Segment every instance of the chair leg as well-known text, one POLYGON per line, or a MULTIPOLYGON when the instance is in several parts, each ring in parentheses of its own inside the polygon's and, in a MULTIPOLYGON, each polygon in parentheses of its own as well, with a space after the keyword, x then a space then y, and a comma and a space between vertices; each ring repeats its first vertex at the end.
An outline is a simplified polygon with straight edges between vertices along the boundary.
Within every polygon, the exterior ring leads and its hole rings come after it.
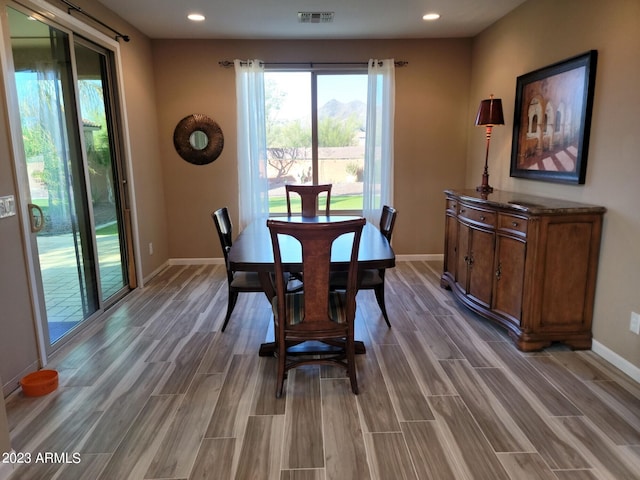
POLYGON ((385 303, 384 292, 384 281, 383 283, 375 287, 374 290, 377 301, 382 313, 388 328, 392 328, 387 314, 385 303))
POLYGON ((355 349, 354 338, 346 339, 346 346, 345 344, 346 351, 347 369, 351 384, 352 392, 357 395, 359 392, 357 381, 356 373, 355 356, 355 349))
POLYGON ((228 303, 227 310, 224 322, 221 331, 224 332, 230 319, 232 313, 234 309, 238 296, 238 292, 236 291, 229 290, 228 295, 228 303))
POLYGON ((277 362, 278 360, 277 371, 277 379, 276 394, 276 398, 281 398, 283 391, 283 387, 285 375, 286 359, 286 345, 283 349, 278 345, 278 355, 277 362))

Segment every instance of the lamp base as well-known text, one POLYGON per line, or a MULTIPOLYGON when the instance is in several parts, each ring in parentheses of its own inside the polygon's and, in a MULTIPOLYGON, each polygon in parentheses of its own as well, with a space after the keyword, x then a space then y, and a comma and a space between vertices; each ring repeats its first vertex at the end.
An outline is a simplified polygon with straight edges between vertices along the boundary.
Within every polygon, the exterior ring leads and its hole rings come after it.
POLYGON ((490 186, 488 185, 480 185, 476 187, 476 191, 478 192, 485 193, 492 193, 494 189, 490 186))
POLYGON ((484 172, 482 176, 482 184, 476 187, 476 191, 485 194, 492 193, 494 189, 489 184, 489 177, 487 165, 485 160, 485 165, 484 172))

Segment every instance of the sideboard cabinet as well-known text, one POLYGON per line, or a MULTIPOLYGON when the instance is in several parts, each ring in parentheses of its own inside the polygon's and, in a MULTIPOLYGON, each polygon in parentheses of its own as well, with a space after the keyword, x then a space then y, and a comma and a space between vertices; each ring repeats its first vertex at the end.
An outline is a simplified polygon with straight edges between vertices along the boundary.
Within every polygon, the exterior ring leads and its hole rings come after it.
POLYGON ((452 290, 453 294, 469 308, 506 328, 518 347, 524 351, 540 350, 554 342, 561 342, 575 349, 590 349, 592 336, 591 327, 604 207, 501 191, 485 194, 470 190, 446 190, 445 241, 444 269, 441 279, 441 285, 452 290))

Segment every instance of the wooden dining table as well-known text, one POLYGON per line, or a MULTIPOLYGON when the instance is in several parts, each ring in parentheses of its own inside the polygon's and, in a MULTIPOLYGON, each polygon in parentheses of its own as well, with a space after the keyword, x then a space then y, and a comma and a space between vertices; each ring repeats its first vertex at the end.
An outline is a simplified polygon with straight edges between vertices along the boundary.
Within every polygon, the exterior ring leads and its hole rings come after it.
MULTIPOLYGON (((272 279, 275 268, 270 234, 266 222, 266 218, 262 218, 251 223, 236 238, 229 252, 230 268, 234 271, 249 271, 258 273, 265 293, 269 300, 275 296, 275 290, 272 279)), ((362 270, 367 269, 387 269, 395 266, 395 254, 387 239, 374 224, 367 222, 362 231, 358 254, 358 268, 362 270)), ((302 273, 302 254, 299 242, 291 237, 285 237, 280 240, 283 268, 290 273, 302 273)), ((347 270, 349 266, 353 234, 337 238, 332 247, 331 269, 336 271, 347 270)), ((304 217, 300 216, 277 217, 278 220, 300 223, 328 223, 360 218, 356 216, 331 215, 327 216, 304 217)), ((276 348, 273 342, 263 343, 260 349, 260 356, 271 356, 276 348)), ((364 353, 365 349, 363 343, 356 341, 356 353, 364 353)))

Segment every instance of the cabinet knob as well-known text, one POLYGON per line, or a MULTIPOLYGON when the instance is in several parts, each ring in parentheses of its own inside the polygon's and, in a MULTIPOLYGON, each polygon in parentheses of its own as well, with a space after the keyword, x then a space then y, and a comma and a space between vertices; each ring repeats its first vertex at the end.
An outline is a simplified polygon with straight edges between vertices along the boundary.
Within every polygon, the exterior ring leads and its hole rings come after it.
POLYGON ((483 215, 481 215, 480 218, 481 221, 483 221, 487 218, 483 215))
POLYGON ((499 263, 496 270, 495 275, 498 281, 501 277, 501 263, 499 263))
POLYGON ((519 225, 518 222, 514 221, 513 220, 512 225, 513 227, 517 227, 519 225))
POLYGON ((464 213, 465 211, 465 209, 460 209, 460 213, 464 213))

